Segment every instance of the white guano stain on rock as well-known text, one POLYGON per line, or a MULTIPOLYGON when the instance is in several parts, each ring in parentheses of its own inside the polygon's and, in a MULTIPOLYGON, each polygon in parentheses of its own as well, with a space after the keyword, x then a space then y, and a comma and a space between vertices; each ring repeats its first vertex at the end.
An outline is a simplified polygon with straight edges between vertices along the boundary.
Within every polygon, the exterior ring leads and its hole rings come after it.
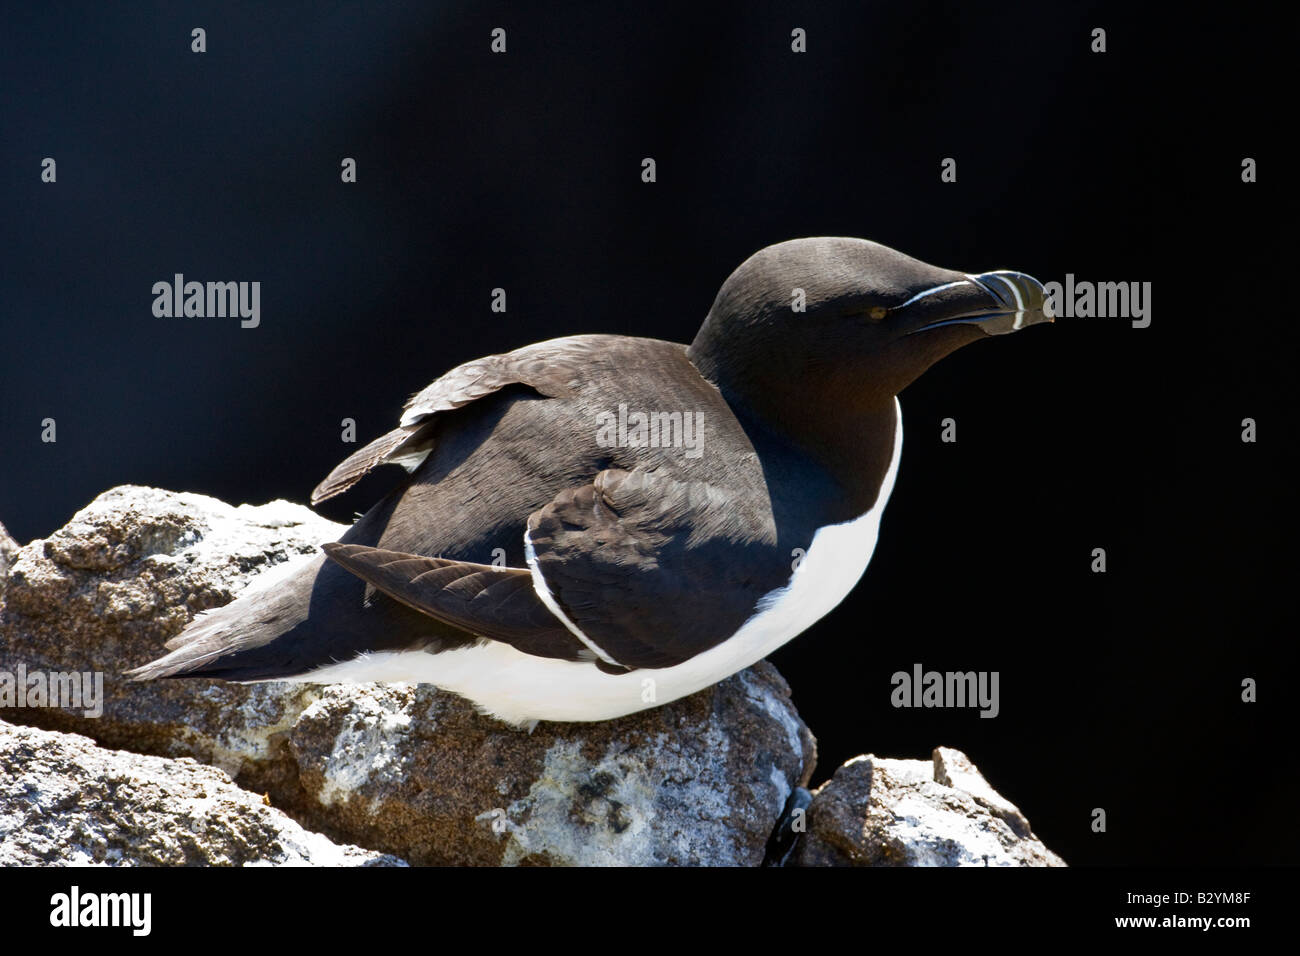
MULTIPOLYGON (((699 863, 706 860, 713 865, 747 865, 751 862, 728 850, 736 845, 728 823, 732 806, 718 782, 727 765, 731 742, 716 724, 709 724, 702 744, 687 753, 669 734, 658 734, 637 750, 610 747, 595 763, 584 755, 581 741, 557 740, 545 754, 543 769, 524 799, 480 813, 476 819, 507 840, 502 863, 510 866, 535 858, 575 865, 653 866, 668 863, 699 863), (689 818, 690 828, 681 826, 689 818)), ((789 793, 790 786, 778 769, 772 768, 773 788, 789 793)))
MULTIPOLYGON (((362 787, 374 787, 377 782, 400 779, 404 762, 403 754, 406 748, 401 739, 410 731, 411 715, 402 708, 409 706, 410 685, 395 684, 376 687, 377 694, 356 698, 349 721, 335 737, 332 750, 323 767, 323 783, 315 798, 327 806, 353 799, 362 787)), ((319 699, 302 712, 301 719, 310 719, 333 702, 327 699, 345 695, 351 701, 354 696, 345 688, 326 686, 319 699)))

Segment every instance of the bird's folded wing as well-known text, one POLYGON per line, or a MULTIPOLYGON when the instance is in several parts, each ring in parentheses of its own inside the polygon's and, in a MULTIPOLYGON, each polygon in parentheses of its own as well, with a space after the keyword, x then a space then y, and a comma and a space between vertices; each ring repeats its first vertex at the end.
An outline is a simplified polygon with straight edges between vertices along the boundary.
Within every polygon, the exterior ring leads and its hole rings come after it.
POLYGON ((643 471, 606 470, 589 485, 561 493, 550 504, 531 515, 528 524, 530 558, 558 609, 603 658, 631 668, 658 668, 676 665, 730 637, 748 618, 778 572, 770 510, 752 514, 730 492, 702 482, 682 482, 643 471))
POLYGON ((590 349, 580 341, 562 339, 539 343, 507 353, 488 356, 462 365, 448 372, 411 398, 405 407, 399 426, 354 453, 333 469, 312 493, 311 502, 316 504, 345 491, 376 466, 387 463, 400 463, 407 458, 417 460, 433 446, 435 416, 458 408, 510 385, 523 385, 543 396, 553 398, 568 394, 571 380, 581 372, 583 359, 589 358, 590 349))
POLYGON ((430 616, 474 634, 510 644, 526 654, 571 660, 591 660, 591 652, 565 628, 535 595, 530 572, 525 569, 505 568, 409 554, 361 545, 332 543, 322 546, 330 558, 386 595, 430 616))

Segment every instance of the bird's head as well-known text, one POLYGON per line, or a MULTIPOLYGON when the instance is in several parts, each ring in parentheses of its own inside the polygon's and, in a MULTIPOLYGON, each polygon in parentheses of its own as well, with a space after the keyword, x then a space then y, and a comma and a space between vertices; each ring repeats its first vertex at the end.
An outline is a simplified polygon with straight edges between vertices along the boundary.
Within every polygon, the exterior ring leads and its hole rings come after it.
POLYGON ((732 398, 763 414, 772 414, 802 395, 816 412, 829 402, 844 412, 881 407, 938 360, 966 344, 1052 320, 1042 284, 1025 274, 1006 270, 971 274, 935 267, 875 242, 854 238, 823 237, 791 240, 768 246, 746 259, 723 284, 688 354, 700 372, 732 398))

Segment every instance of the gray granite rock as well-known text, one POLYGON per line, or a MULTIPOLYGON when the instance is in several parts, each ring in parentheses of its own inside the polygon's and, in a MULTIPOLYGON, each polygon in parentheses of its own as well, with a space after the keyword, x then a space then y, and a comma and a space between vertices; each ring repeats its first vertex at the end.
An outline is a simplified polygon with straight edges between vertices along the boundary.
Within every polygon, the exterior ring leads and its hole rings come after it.
POLYGON ((281 865, 378 866, 403 865, 402 860, 349 845, 340 845, 306 829, 255 794, 236 786, 224 772, 186 758, 177 760, 104 749, 86 737, 0 723, 0 865, 281 865))
POLYGON ((793 787, 806 783, 815 762, 815 742, 790 702, 788 687, 773 667, 764 662, 688 699, 616 720, 595 724, 540 724, 531 735, 479 716, 465 702, 427 686, 371 687, 361 695, 345 687, 330 687, 298 720, 290 736, 303 788, 313 798, 304 819, 314 826, 421 863, 604 865, 757 865, 793 787))
POLYGON ((296 769, 287 750, 287 732, 297 715, 314 699, 314 689, 286 684, 238 685, 206 680, 135 683, 121 672, 151 659, 201 610, 226 604, 255 577, 292 567, 346 530, 300 506, 279 501, 258 507, 234 507, 209 497, 124 485, 101 494, 63 528, 22 548, 11 566, 0 612, 0 672, 35 674, 75 673, 98 675, 103 687, 102 714, 87 718, 84 708, 0 708, 0 719, 85 734, 107 747, 166 756, 189 756, 227 771, 241 783, 292 807, 297 795, 296 769))
POLYGON ((930 761, 889 759, 869 755, 857 756, 837 769, 831 780, 815 791, 807 813, 806 830, 790 857, 789 866, 1065 866, 1064 861, 1038 841, 1020 810, 995 792, 963 752, 947 748, 937 748, 930 761))
POLYGON ((16 559, 20 546, 9 534, 3 524, 0 524, 0 605, 3 605, 5 587, 7 580, 9 568, 16 559))

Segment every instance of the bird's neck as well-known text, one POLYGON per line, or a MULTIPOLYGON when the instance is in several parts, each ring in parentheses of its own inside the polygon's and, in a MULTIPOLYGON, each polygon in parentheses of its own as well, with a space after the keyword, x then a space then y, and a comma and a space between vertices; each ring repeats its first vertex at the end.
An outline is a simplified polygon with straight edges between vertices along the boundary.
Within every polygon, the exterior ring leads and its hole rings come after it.
POLYGON ((706 380, 715 385, 759 447, 762 442, 779 442, 823 469, 842 491, 843 505, 837 520, 850 520, 870 510, 893 459, 898 416, 894 391, 876 387, 829 369, 815 370, 816 374, 760 375, 728 369, 707 354, 687 354, 706 380))

